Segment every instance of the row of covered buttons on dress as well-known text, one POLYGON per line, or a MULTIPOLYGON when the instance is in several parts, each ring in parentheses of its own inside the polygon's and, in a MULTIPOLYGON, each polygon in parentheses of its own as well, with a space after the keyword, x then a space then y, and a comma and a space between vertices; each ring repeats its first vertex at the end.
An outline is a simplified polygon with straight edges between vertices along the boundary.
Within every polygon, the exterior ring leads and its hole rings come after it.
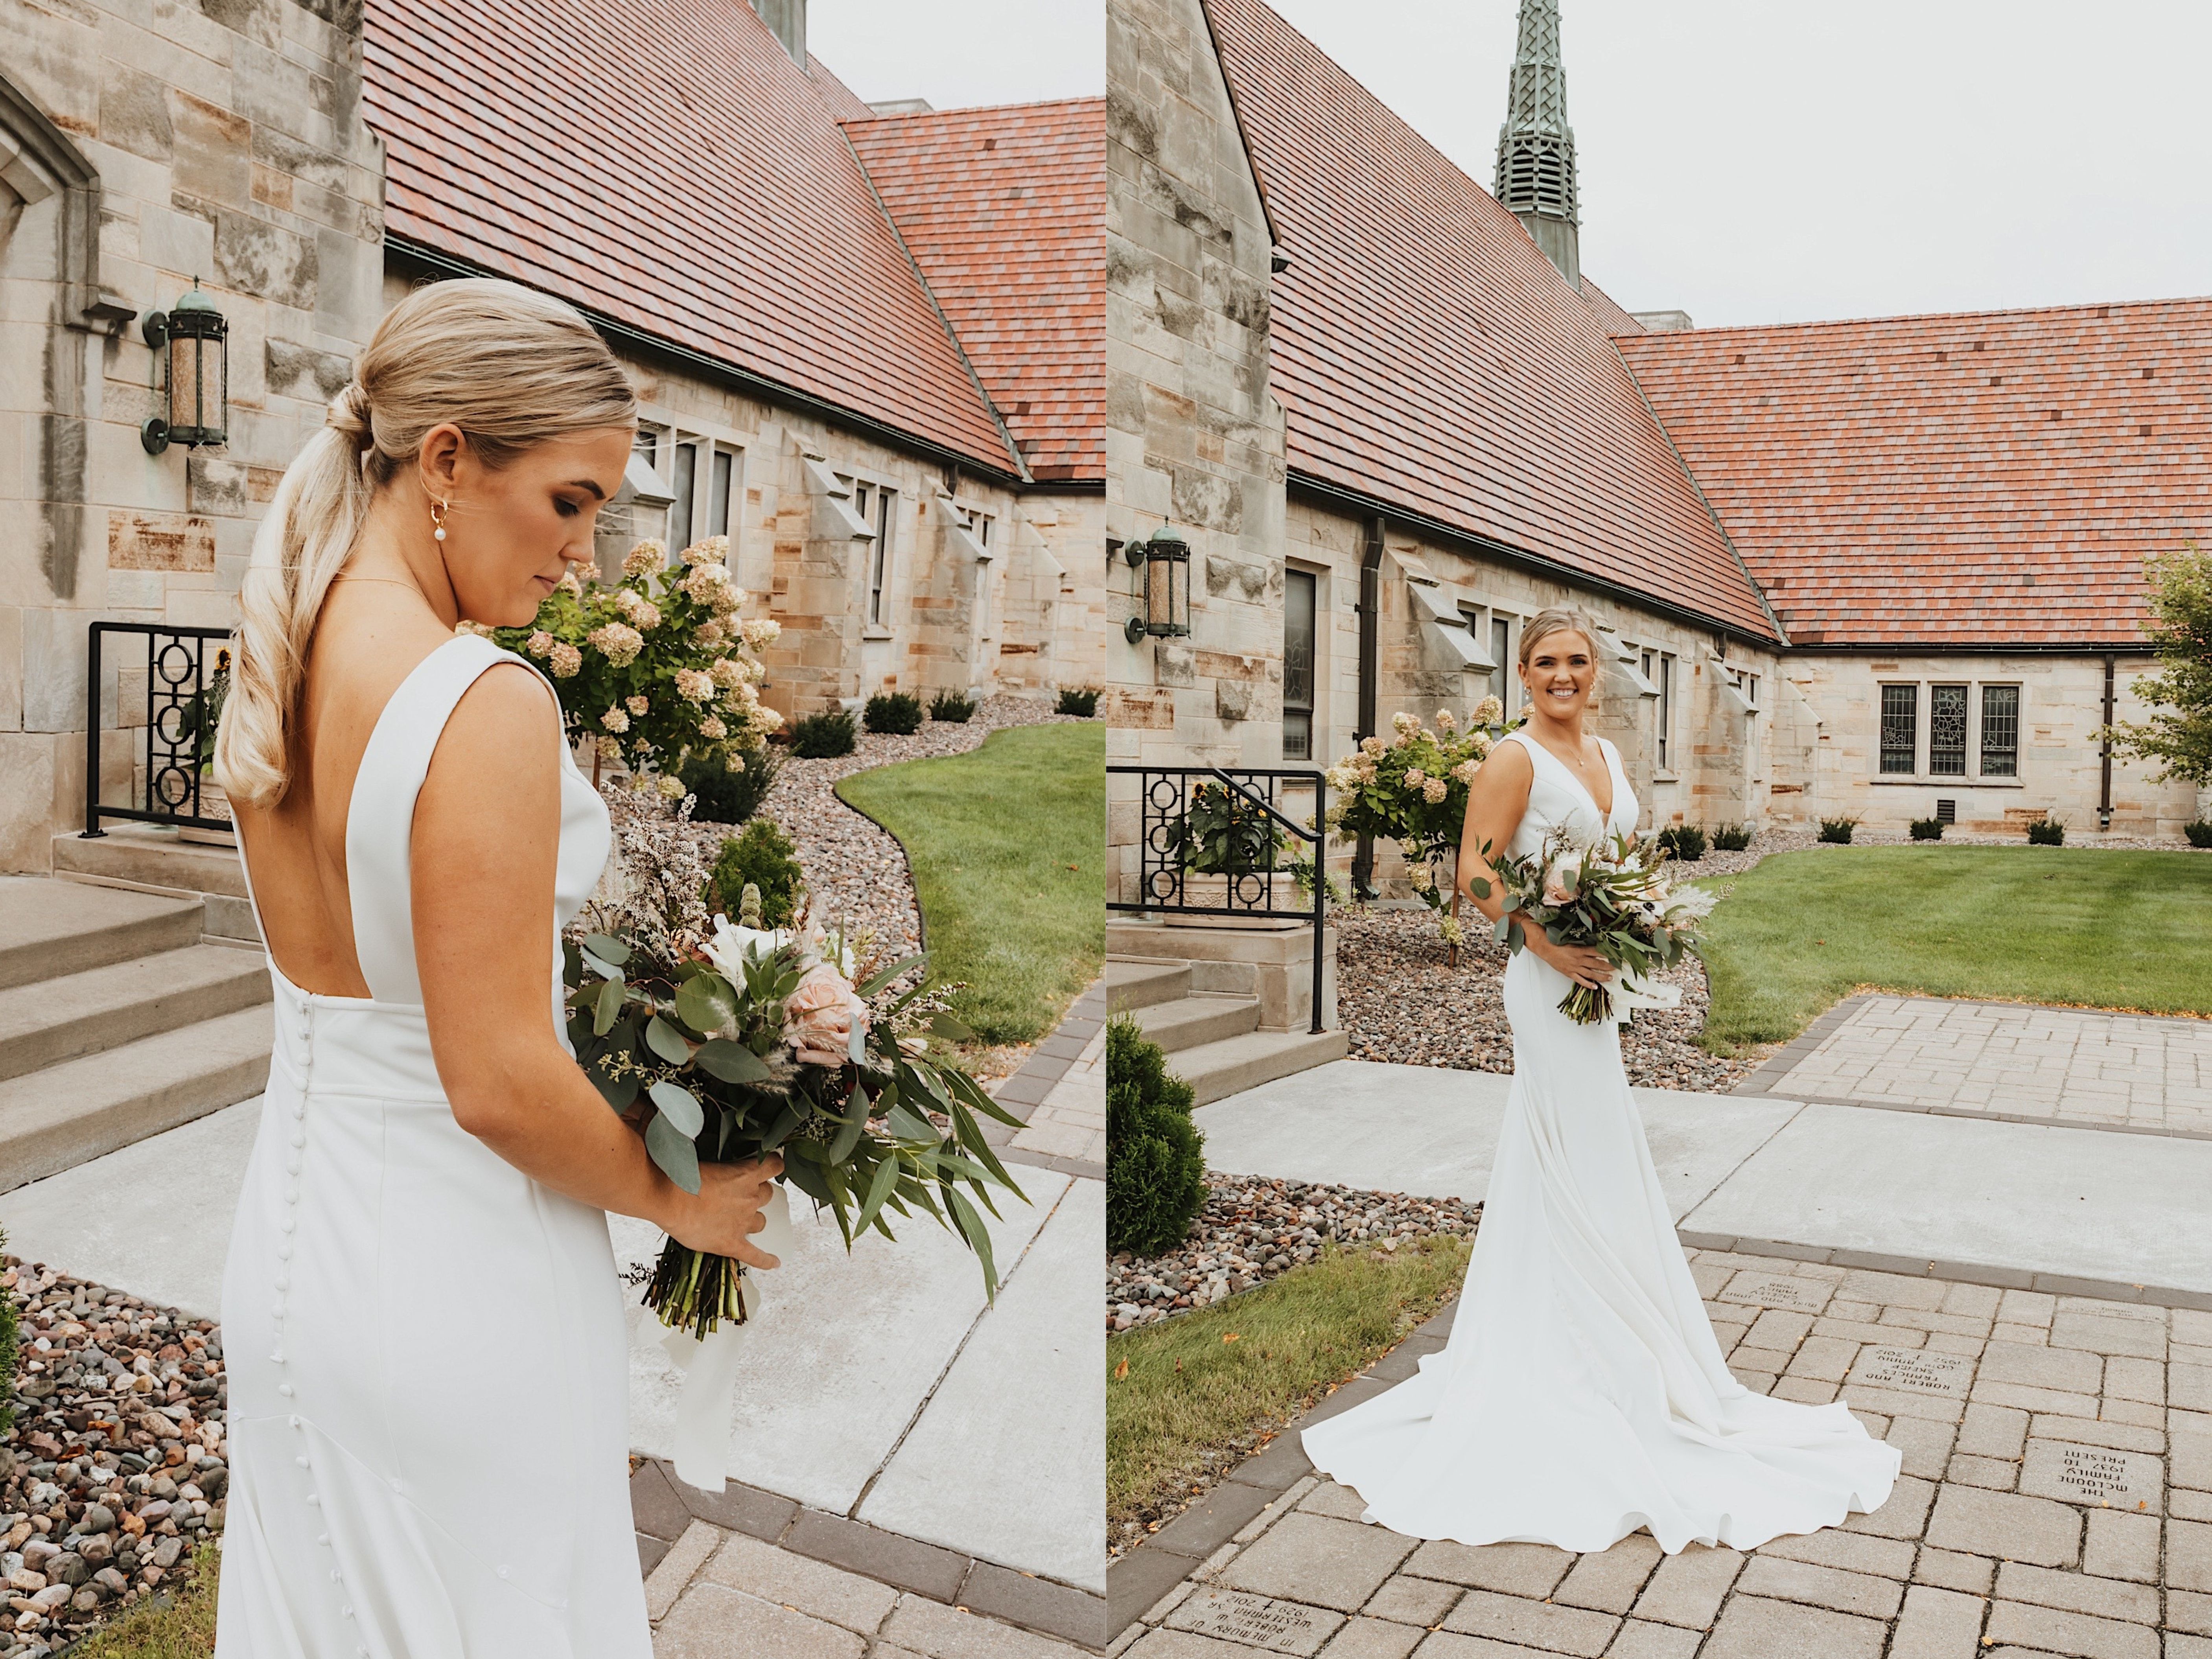
MULTIPOLYGON (((289 1109, 291 1120, 286 1130, 285 1171, 274 1284, 272 1314, 276 1344, 270 1358, 280 1368, 287 1364, 283 1338, 300 1195, 299 1188, 306 1139, 307 1096, 312 1081, 314 1035, 312 1005, 302 1000, 296 1011, 296 1030, 300 1045, 300 1083, 289 1109)), ((288 1401, 296 1401, 295 1386, 288 1380, 278 1382, 277 1394, 288 1401)), ((295 1410, 288 1415, 288 1425, 304 1437, 304 1420, 295 1410)), ((295 1455, 296 1466, 313 1473, 313 1461, 304 1449, 295 1455)), ((320 1508, 319 1495, 309 1491, 303 1500, 309 1508, 320 1508)), ((343 1571, 334 1564, 329 1572, 332 1583, 343 1584, 343 1571)), ((326 1528, 317 1533, 317 1544, 330 1548, 330 1536, 326 1528)), ((368 1647, 356 1644, 357 1659, 372 1659, 368 1647)), ((341 1613, 350 1621, 355 1616, 351 1604, 341 1604, 341 1613)))

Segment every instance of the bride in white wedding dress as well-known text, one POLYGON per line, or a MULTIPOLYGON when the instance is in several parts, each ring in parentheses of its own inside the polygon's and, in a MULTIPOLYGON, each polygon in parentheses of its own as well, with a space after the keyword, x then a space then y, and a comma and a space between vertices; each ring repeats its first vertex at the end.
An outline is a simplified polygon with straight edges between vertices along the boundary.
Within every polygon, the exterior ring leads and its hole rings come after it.
POLYGON ((596 514, 622 484, 636 408, 621 366, 573 309, 514 284, 471 279, 421 288, 386 315, 318 432, 285 475, 255 544, 215 766, 232 804, 274 981, 276 1043, 221 1294, 233 1463, 216 1638, 217 1659, 650 1659, 652 1646, 629 1510, 626 1323, 604 1212, 647 1218, 689 1246, 774 1267, 750 1242, 779 1164, 705 1166, 696 1196, 675 1188, 573 1060, 560 1020, 560 930, 592 892, 610 848, 605 809, 570 757, 553 690, 532 665, 456 623, 527 624, 573 562, 592 557, 596 514))
MULTIPOLYGON (((1621 1061, 1616 1024, 1577 1024, 1557 1006, 1574 983, 1602 984, 1610 968, 1595 951, 1554 946, 1536 930, 1506 968, 1503 997, 1514 1035, 1515 1079, 1449 1345, 1399 1386, 1304 1431, 1304 1449, 1316 1467, 1362 1496, 1365 1519, 1411 1536, 1480 1545, 1510 1540, 1589 1553, 1645 1528, 1669 1554, 1693 1542, 1749 1549, 1780 1534, 1811 1532, 1884 1504, 1900 1467, 1899 1452, 1870 1437, 1840 1401, 1815 1406, 1771 1399, 1747 1389, 1729 1374, 1670 1218, 1621 1061)), ((1502 900, 1468 893, 1484 843, 1525 857, 1562 824, 1585 843, 1635 828, 1638 805, 1613 746, 1582 729, 1597 672, 1595 629, 1578 612, 1553 609, 1525 626, 1519 658, 1530 714, 1475 773, 1459 862, 1462 896, 1495 921, 1502 900)))

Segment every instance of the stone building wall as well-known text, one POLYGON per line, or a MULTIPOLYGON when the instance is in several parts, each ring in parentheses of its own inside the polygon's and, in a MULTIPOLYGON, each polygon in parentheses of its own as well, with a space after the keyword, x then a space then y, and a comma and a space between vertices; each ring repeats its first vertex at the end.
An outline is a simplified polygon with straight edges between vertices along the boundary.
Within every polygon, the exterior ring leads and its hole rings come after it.
MULTIPOLYGON (((2002 655, 1890 657, 1807 653, 1790 654, 1785 673, 1820 721, 1818 761, 1807 793, 1819 805, 1807 817, 1852 816, 1875 830, 1902 830, 1911 819, 1935 817, 1939 799, 1951 799, 1961 826, 1998 833, 2018 830, 2026 820, 2051 811, 2076 836, 2097 831, 2101 787, 2101 754, 2095 733, 2103 724, 2104 664, 2102 656, 2002 655), (1984 685, 2021 687, 2016 778, 1978 777, 1978 730, 1970 717, 1966 777, 1937 777, 1928 770, 1929 686, 1960 684, 1970 687, 1970 715, 1984 685), (1916 774, 1907 780, 1880 772, 1880 688, 1886 684, 1916 684, 1919 731, 1916 774)), ((2174 836, 2204 809, 2204 797, 2189 783, 2153 781, 2157 768, 2115 759, 2112 769, 2112 833, 2174 836)), ((2120 656, 2114 662, 2115 717, 2122 723, 2142 720, 2149 709, 2134 693, 2134 682, 2154 669, 2152 658, 2120 656)))
MULTIPOLYGON (((65 7, 0 0, 0 871, 46 871, 52 834, 82 823, 88 625, 94 618, 227 626, 259 511, 378 314, 382 178, 380 147, 360 118, 358 18, 352 8, 281 0, 235 0, 204 7, 78 0, 65 7), (164 409, 161 359, 139 332, 145 312, 169 309, 196 278, 229 322, 229 442, 223 449, 145 453, 139 424, 164 409)), ((116 645, 102 678, 102 725, 143 720, 143 669, 115 668, 116 645)), ((104 798, 123 801, 131 785, 131 749, 109 742, 101 752, 104 798)))
MULTIPOLYGON (((1165 525, 1191 545, 1191 636, 1127 643, 1121 624, 1142 605, 1136 573, 1119 560, 1109 570, 1105 636, 1109 760, 1274 766, 1279 763, 1285 490, 1283 413, 1267 390, 1271 235, 1199 0, 1109 0, 1107 536, 1121 543, 1142 538, 1165 525)), ((1134 802, 1109 789, 1109 886, 1128 879, 1134 802)))

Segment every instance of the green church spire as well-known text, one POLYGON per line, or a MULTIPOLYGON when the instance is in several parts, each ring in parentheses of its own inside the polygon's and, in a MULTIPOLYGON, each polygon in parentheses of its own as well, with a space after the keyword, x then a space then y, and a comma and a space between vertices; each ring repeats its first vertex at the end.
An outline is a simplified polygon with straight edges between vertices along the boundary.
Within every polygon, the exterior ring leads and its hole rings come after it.
POLYGON ((1521 0, 1516 59, 1510 73, 1506 119, 1500 130, 1495 190, 1497 198, 1519 218, 1540 247, 1579 289, 1578 217, 1574 137, 1567 117, 1559 9, 1555 0, 1521 0))

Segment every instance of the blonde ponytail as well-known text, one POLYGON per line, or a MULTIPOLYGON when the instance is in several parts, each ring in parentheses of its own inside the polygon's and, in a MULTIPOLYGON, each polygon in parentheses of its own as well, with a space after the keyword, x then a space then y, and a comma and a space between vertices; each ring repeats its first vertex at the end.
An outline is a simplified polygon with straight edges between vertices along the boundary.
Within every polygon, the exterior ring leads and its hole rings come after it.
POLYGON ((620 363, 579 313, 562 302, 512 283, 470 278, 420 287, 386 314, 357 362, 356 379, 329 404, 325 423, 289 467, 258 532, 240 597, 241 617, 215 753, 215 775, 231 798, 264 810, 280 803, 289 783, 290 735, 312 643, 328 587, 352 555, 376 495, 415 457, 429 430, 449 422, 460 428, 481 462, 497 469, 544 440, 636 422, 635 396, 620 363))

